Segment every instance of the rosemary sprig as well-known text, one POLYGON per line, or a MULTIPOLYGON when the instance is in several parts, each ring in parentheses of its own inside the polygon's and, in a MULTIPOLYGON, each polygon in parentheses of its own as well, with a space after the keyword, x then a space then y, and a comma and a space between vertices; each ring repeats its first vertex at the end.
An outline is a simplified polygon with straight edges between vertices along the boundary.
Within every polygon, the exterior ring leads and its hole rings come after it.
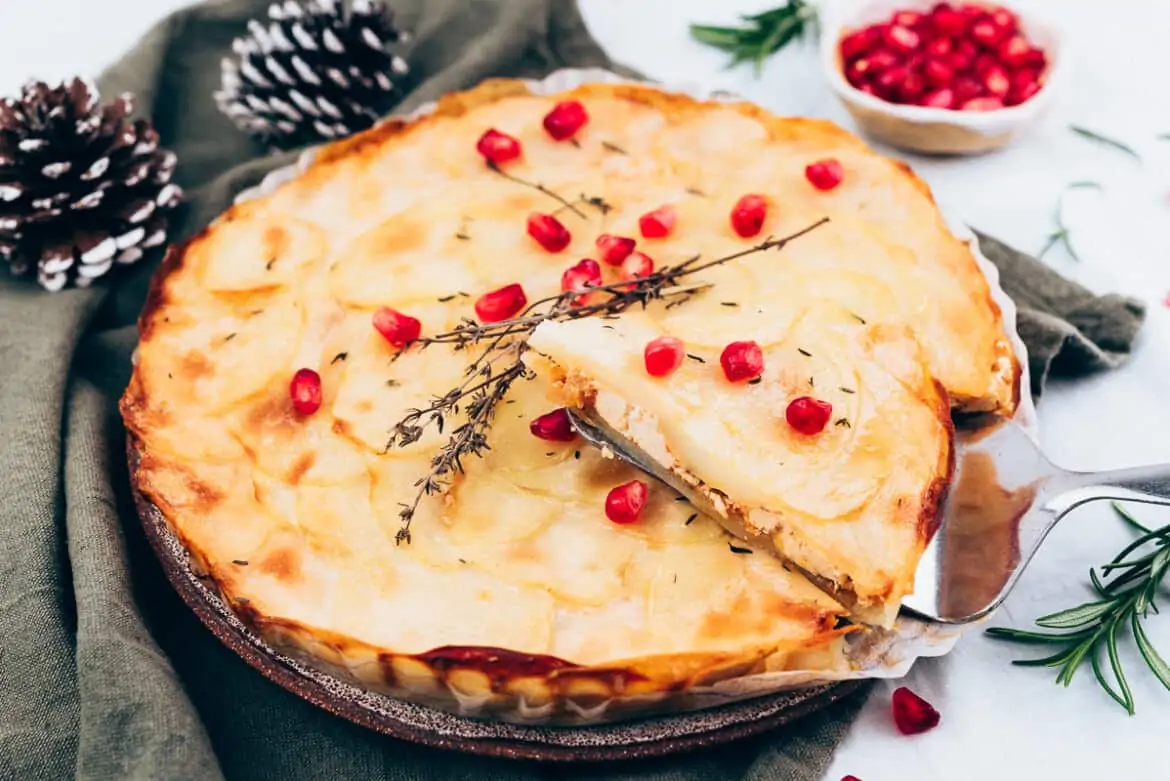
POLYGON ((1076 671, 1087 659, 1098 683, 1108 695, 1133 716, 1135 710, 1133 697, 1120 660, 1117 638, 1129 628, 1140 656, 1161 684, 1170 690, 1170 667, 1149 641, 1142 624, 1150 612, 1158 613, 1155 598, 1170 568, 1170 525, 1151 530, 1140 523, 1115 501, 1112 509, 1139 535, 1098 572, 1090 568, 1089 578, 1098 599, 1035 619, 1036 626, 1056 632, 1038 632, 999 627, 987 630, 987 635, 994 638, 1028 644, 1051 644, 1061 647, 1056 653, 1042 658, 1013 661, 1015 665, 1059 668, 1056 683, 1070 684, 1076 671), (1108 680, 1100 658, 1104 650, 1113 682, 1108 680))
POLYGON ((414 343, 418 349, 445 344, 456 350, 476 350, 477 354, 466 369, 463 379, 456 387, 432 399, 426 407, 410 410, 392 427, 386 450, 416 443, 431 425, 441 433, 450 417, 462 416, 462 420, 430 462, 430 472, 415 483, 418 492, 411 503, 402 505, 396 541, 410 543, 412 520, 424 496, 444 492, 456 474, 464 472, 463 460, 469 456, 482 456, 488 448, 487 437, 497 408, 515 381, 534 377, 524 360, 530 334, 543 322, 578 319, 592 316, 611 317, 638 305, 644 307, 657 300, 685 301, 711 285, 703 284, 683 284, 688 276, 739 258, 769 250, 780 250, 792 241, 829 222, 827 217, 783 238, 771 237, 749 248, 707 262, 697 255, 632 281, 617 282, 589 288, 586 300, 578 289, 533 301, 516 318, 487 324, 466 318, 451 331, 421 338, 414 343))
POLYGON ((816 24, 816 9, 802 0, 787 0, 784 5, 759 14, 742 16, 744 26, 730 27, 691 24, 690 29, 691 36, 700 43, 717 48, 730 54, 732 58, 728 67, 734 67, 744 62, 751 62, 758 76, 765 60, 792 40, 812 32, 816 24))
POLYGON ((1064 199, 1069 191, 1077 189, 1094 189, 1101 192, 1104 188, 1096 181, 1078 181, 1067 184, 1058 197, 1057 204, 1054 214, 1055 230, 1049 234, 1043 247, 1037 254, 1037 259, 1042 259, 1047 252, 1058 243, 1062 243, 1071 258, 1078 262, 1081 261, 1070 240, 1070 230, 1064 221, 1063 215, 1064 199))
POLYGON ((1137 161, 1141 163, 1141 158, 1138 152, 1132 147, 1118 140, 1081 126, 1074 125, 1070 125, 1069 129, 1073 132, 1083 137, 1103 145, 1111 147, 1132 157, 1137 161))

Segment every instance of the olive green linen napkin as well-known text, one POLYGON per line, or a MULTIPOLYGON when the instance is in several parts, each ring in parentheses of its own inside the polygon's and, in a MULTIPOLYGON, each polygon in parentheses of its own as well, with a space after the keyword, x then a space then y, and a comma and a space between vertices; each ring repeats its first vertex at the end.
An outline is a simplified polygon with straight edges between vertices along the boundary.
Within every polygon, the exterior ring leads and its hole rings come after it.
MULTIPOLYGON (((629 764, 558 767, 465 757, 391 740, 320 711, 262 678, 207 632, 171 589, 145 542, 128 494, 123 431, 115 404, 129 377, 134 325, 153 265, 146 263, 103 285, 49 295, 0 271, 0 545, 0 779, 122 779, 202 781, 217 779, 481 779, 520 780, 554 778, 680 781, 715 779, 818 780, 862 700, 855 696, 780 732, 733 746, 670 759, 629 764)), ((152 117, 164 143, 180 156, 176 179, 188 192, 188 202, 175 217, 173 239, 188 237, 229 205, 234 194, 292 156, 268 157, 219 114, 210 97, 218 82, 218 64, 248 19, 263 14, 269 0, 219 0, 181 11, 158 26, 101 80, 104 95, 133 90, 141 113, 152 117)), ((568 0, 393 0, 399 23, 416 34, 408 55, 417 78, 401 111, 493 76, 540 76, 563 66, 615 67, 586 32, 575 5, 568 0)), ((1021 307, 1021 330, 1031 352, 1036 389, 1049 369, 1075 375, 1112 365, 1126 354, 1143 315, 1140 304, 1115 297, 1094 297, 1028 258, 987 238, 983 244, 1021 307)))

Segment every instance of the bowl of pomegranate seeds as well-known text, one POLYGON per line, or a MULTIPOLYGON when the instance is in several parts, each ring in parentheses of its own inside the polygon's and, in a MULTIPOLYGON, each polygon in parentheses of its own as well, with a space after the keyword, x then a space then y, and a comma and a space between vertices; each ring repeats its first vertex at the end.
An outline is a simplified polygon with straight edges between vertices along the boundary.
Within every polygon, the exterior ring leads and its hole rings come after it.
POLYGON ((1060 74, 1062 37, 1055 26, 1002 5, 972 2, 955 3, 909 0, 873 0, 839 5, 838 15, 823 27, 822 54, 831 85, 864 132, 875 139, 904 149, 935 154, 972 154, 1002 147, 1036 120, 1049 103, 1060 74))

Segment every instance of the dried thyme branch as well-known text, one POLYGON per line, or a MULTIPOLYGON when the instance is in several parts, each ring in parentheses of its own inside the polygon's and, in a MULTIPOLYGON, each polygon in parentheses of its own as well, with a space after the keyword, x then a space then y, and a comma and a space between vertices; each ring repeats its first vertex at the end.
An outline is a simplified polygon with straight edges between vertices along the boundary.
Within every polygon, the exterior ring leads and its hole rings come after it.
POLYGON ((572 202, 541 184, 537 182, 532 182, 504 171, 499 165, 491 161, 487 161, 487 167, 493 172, 511 181, 536 190, 560 202, 564 208, 572 211, 583 219, 587 219, 586 215, 572 202))
POLYGON ((385 450, 417 443, 430 425, 442 432, 448 417, 463 414, 464 418, 431 461, 429 473, 414 484, 419 490, 411 503, 402 505, 396 542, 411 542, 410 525, 424 496, 443 492, 455 475, 464 471, 463 459, 467 456, 481 456, 488 449, 487 438, 497 406, 504 400, 514 381, 535 376, 523 360, 531 333, 543 322, 570 320, 593 316, 613 316, 639 305, 643 307, 656 300, 685 300, 711 285, 680 284, 687 276, 749 255, 775 249, 780 250, 790 242, 829 222, 827 217, 783 238, 770 238, 750 248, 706 262, 698 255, 635 280, 590 287, 586 293, 576 289, 533 301, 515 318, 486 324, 466 318, 451 331, 416 340, 418 350, 437 344, 451 344, 455 350, 478 349, 460 384, 432 400, 427 407, 409 410, 393 427, 385 450))

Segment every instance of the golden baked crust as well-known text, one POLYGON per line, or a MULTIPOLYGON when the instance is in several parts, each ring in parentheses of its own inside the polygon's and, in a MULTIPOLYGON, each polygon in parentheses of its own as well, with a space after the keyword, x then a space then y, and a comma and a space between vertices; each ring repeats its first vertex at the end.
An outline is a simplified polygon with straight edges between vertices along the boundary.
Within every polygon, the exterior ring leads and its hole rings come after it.
MULTIPOLYGON (((590 252, 601 223, 560 212, 575 241, 554 259, 523 236, 524 215, 558 207, 546 195, 489 172, 474 150, 477 136, 492 125, 523 140, 526 155, 508 170, 559 192, 602 196, 614 207, 605 230, 633 235, 637 214, 672 200, 680 210, 679 232, 647 249, 660 264, 727 246, 726 214, 733 199, 752 189, 770 194, 781 206, 764 230, 779 234, 829 213, 834 227, 820 238, 849 248, 828 278, 849 279, 859 265, 889 267, 892 280, 911 280, 922 308, 900 309, 893 294, 867 309, 868 294, 893 285, 857 279, 862 316, 908 321, 924 335, 932 369, 965 408, 1011 411, 1018 372, 987 285, 964 245, 949 236, 922 182, 827 122, 778 119, 753 106, 701 103, 646 87, 589 85, 573 91, 593 117, 575 146, 545 138, 539 120, 559 97, 533 97, 521 81, 494 81, 442 100, 436 112, 411 123, 395 120, 321 150, 309 169, 268 196, 233 207, 203 233, 171 251, 156 275, 140 323, 138 362, 120 407, 139 459, 133 478, 224 595, 269 642, 338 667, 370 686, 418 692, 434 685, 433 665, 418 662, 437 646, 492 648, 561 661, 537 675, 489 675, 483 655, 459 651, 467 696, 544 701, 559 708, 570 680, 574 694, 627 691, 635 678, 654 692, 764 669, 840 667, 841 606, 769 557, 731 554, 724 531, 657 490, 640 525, 617 529, 599 511, 608 488, 635 475, 585 448, 541 442, 528 435, 527 420, 550 407, 540 383, 523 384, 496 424, 488 459, 473 462, 447 498, 422 504, 412 545, 394 547, 398 504, 409 499, 439 439, 433 432, 412 446, 383 453, 388 430, 405 410, 450 387, 463 370, 463 356, 436 348, 407 350, 399 359, 369 325, 373 309, 391 305, 420 318, 429 334, 469 317, 477 293, 520 280, 531 297, 557 290, 562 268, 590 252), (300 367, 315 367, 323 376, 324 405, 316 415, 300 420, 288 406, 288 378, 300 367), (805 161, 828 154, 841 158, 851 184, 811 198, 799 178, 805 161)), ((744 262, 711 272, 710 280, 751 293, 778 295, 780 271, 797 272, 784 253, 756 266, 744 262)), ((744 321, 747 330, 774 326, 744 321)))
POLYGON ((786 332, 761 345, 765 369, 758 382, 730 384, 719 367, 719 351, 685 344, 690 357, 669 377, 653 378, 644 369, 643 349, 652 339, 676 335, 655 322, 654 313, 632 312, 606 322, 593 318, 541 324, 529 341, 541 357, 530 362, 549 377, 563 404, 589 410, 711 501, 723 526, 764 550, 777 553, 837 592, 856 618, 868 623, 891 627, 903 597, 912 590, 917 563, 935 529, 940 503, 953 471, 952 426, 946 394, 928 374, 919 346, 905 326, 863 325, 835 305, 815 301, 801 310, 786 332), (784 419, 788 402, 807 395, 833 405, 829 423, 819 434, 797 433, 784 419))

